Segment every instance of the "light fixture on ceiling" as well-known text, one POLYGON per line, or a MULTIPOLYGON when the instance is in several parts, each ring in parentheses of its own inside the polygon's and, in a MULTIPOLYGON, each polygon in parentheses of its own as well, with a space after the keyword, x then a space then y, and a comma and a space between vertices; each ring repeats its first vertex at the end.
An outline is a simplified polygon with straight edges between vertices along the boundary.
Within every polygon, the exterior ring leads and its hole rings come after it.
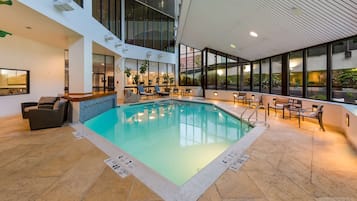
POLYGON ((57 9, 61 11, 70 11, 74 10, 73 0, 53 0, 54 5, 56 8, 57 9))
POLYGON ((254 37, 258 37, 258 34, 256 32, 252 31, 251 30, 249 34, 251 35, 250 36, 254 37))
POLYGON ((116 47, 114 48, 119 48, 123 46, 123 44, 121 40, 119 40, 114 46, 116 47))
POLYGON ((123 46, 122 51, 124 53, 126 53, 128 50, 129 49, 125 46, 123 46))
POLYGON ((0 0, 0 5, 2 5, 2 4, 11 6, 13 4, 12 1, 13 0, 0 0))
POLYGON ((106 42, 114 39, 114 37, 112 35, 108 34, 107 36, 106 34, 104 38, 106 42))
POLYGON ((236 47, 236 45, 234 44, 230 44, 230 47, 235 49, 236 47))

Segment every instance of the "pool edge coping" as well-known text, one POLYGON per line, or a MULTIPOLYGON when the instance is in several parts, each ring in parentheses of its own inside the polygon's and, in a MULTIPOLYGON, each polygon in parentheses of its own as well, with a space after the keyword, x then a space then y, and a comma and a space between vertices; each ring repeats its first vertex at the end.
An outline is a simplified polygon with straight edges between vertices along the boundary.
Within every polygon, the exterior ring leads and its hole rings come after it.
MULTIPOLYGON (((109 157, 114 158, 121 154, 128 156, 137 166, 129 171, 135 176, 135 177, 146 185, 152 190, 165 200, 179 201, 196 200, 203 195, 206 190, 227 170, 235 159, 224 165, 222 161, 229 154, 235 153, 236 158, 244 154, 244 153, 265 130, 266 126, 256 125, 239 140, 228 148, 216 158, 205 166, 204 168, 197 173, 181 186, 178 186, 151 169, 131 155, 88 128, 79 122, 71 125, 75 130, 79 132, 98 148, 108 155, 109 157)), ((230 111, 224 106, 209 102, 203 102, 206 100, 185 100, 173 98, 169 99, 153 101, 149 101, 146 103, 173 100, 209 104, 214 106, 228 113, 236 118, 241 119, 238 115, 230 111)), ((124 104, 126 106, 137 104, 124 104)))

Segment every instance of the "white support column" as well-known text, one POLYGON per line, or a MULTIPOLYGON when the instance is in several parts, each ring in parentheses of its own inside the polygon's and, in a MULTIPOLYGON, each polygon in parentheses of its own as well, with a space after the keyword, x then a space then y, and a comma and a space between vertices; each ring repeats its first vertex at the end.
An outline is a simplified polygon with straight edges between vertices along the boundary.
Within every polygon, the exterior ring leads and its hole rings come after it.
POLYGON ((124 93, 125 81, 124 77, 125 63, 125 58, 121 57, 115 57, 115 83, 116 81, 115 87, 117 94, 117 99, 122 100, 124 100, 124 93))
POLYGON ((71 41, 69 48, 69 93, 92 93, 92 40, 85 37, 71 41))

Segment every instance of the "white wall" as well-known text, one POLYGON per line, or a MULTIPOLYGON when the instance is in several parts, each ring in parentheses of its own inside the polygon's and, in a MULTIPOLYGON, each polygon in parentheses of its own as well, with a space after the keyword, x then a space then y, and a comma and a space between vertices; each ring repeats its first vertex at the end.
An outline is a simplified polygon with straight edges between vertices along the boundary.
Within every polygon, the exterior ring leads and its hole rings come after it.
POLYGON ((30 94, 6 96, 0 96, 0 117, 15 115, 21 113, 20 103, 27 101, 37 101, 42 96, 55 96, 59 93, 63 94, 64 90, 64 49, 56 48, 14 35, 4 38, 0 38, 0 68, 8 68, 30 70, 30 94))

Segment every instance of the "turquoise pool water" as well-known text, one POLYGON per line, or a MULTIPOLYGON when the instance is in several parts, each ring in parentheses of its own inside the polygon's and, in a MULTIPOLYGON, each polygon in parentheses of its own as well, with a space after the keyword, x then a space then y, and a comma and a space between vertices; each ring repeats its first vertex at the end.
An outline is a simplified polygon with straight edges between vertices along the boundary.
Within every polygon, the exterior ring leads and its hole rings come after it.
POLYGON ((84 123, 87 127, 119 147, 152 169, 172 182, 179 186, 183 184, 199 171, 223 152, 232 144, 244 136, 251 128, 248 124, 242 123, 236 118, 230 115, 213 105, 170 100, 166 101, 128 106, 118 107, 110 110, 84 123))

